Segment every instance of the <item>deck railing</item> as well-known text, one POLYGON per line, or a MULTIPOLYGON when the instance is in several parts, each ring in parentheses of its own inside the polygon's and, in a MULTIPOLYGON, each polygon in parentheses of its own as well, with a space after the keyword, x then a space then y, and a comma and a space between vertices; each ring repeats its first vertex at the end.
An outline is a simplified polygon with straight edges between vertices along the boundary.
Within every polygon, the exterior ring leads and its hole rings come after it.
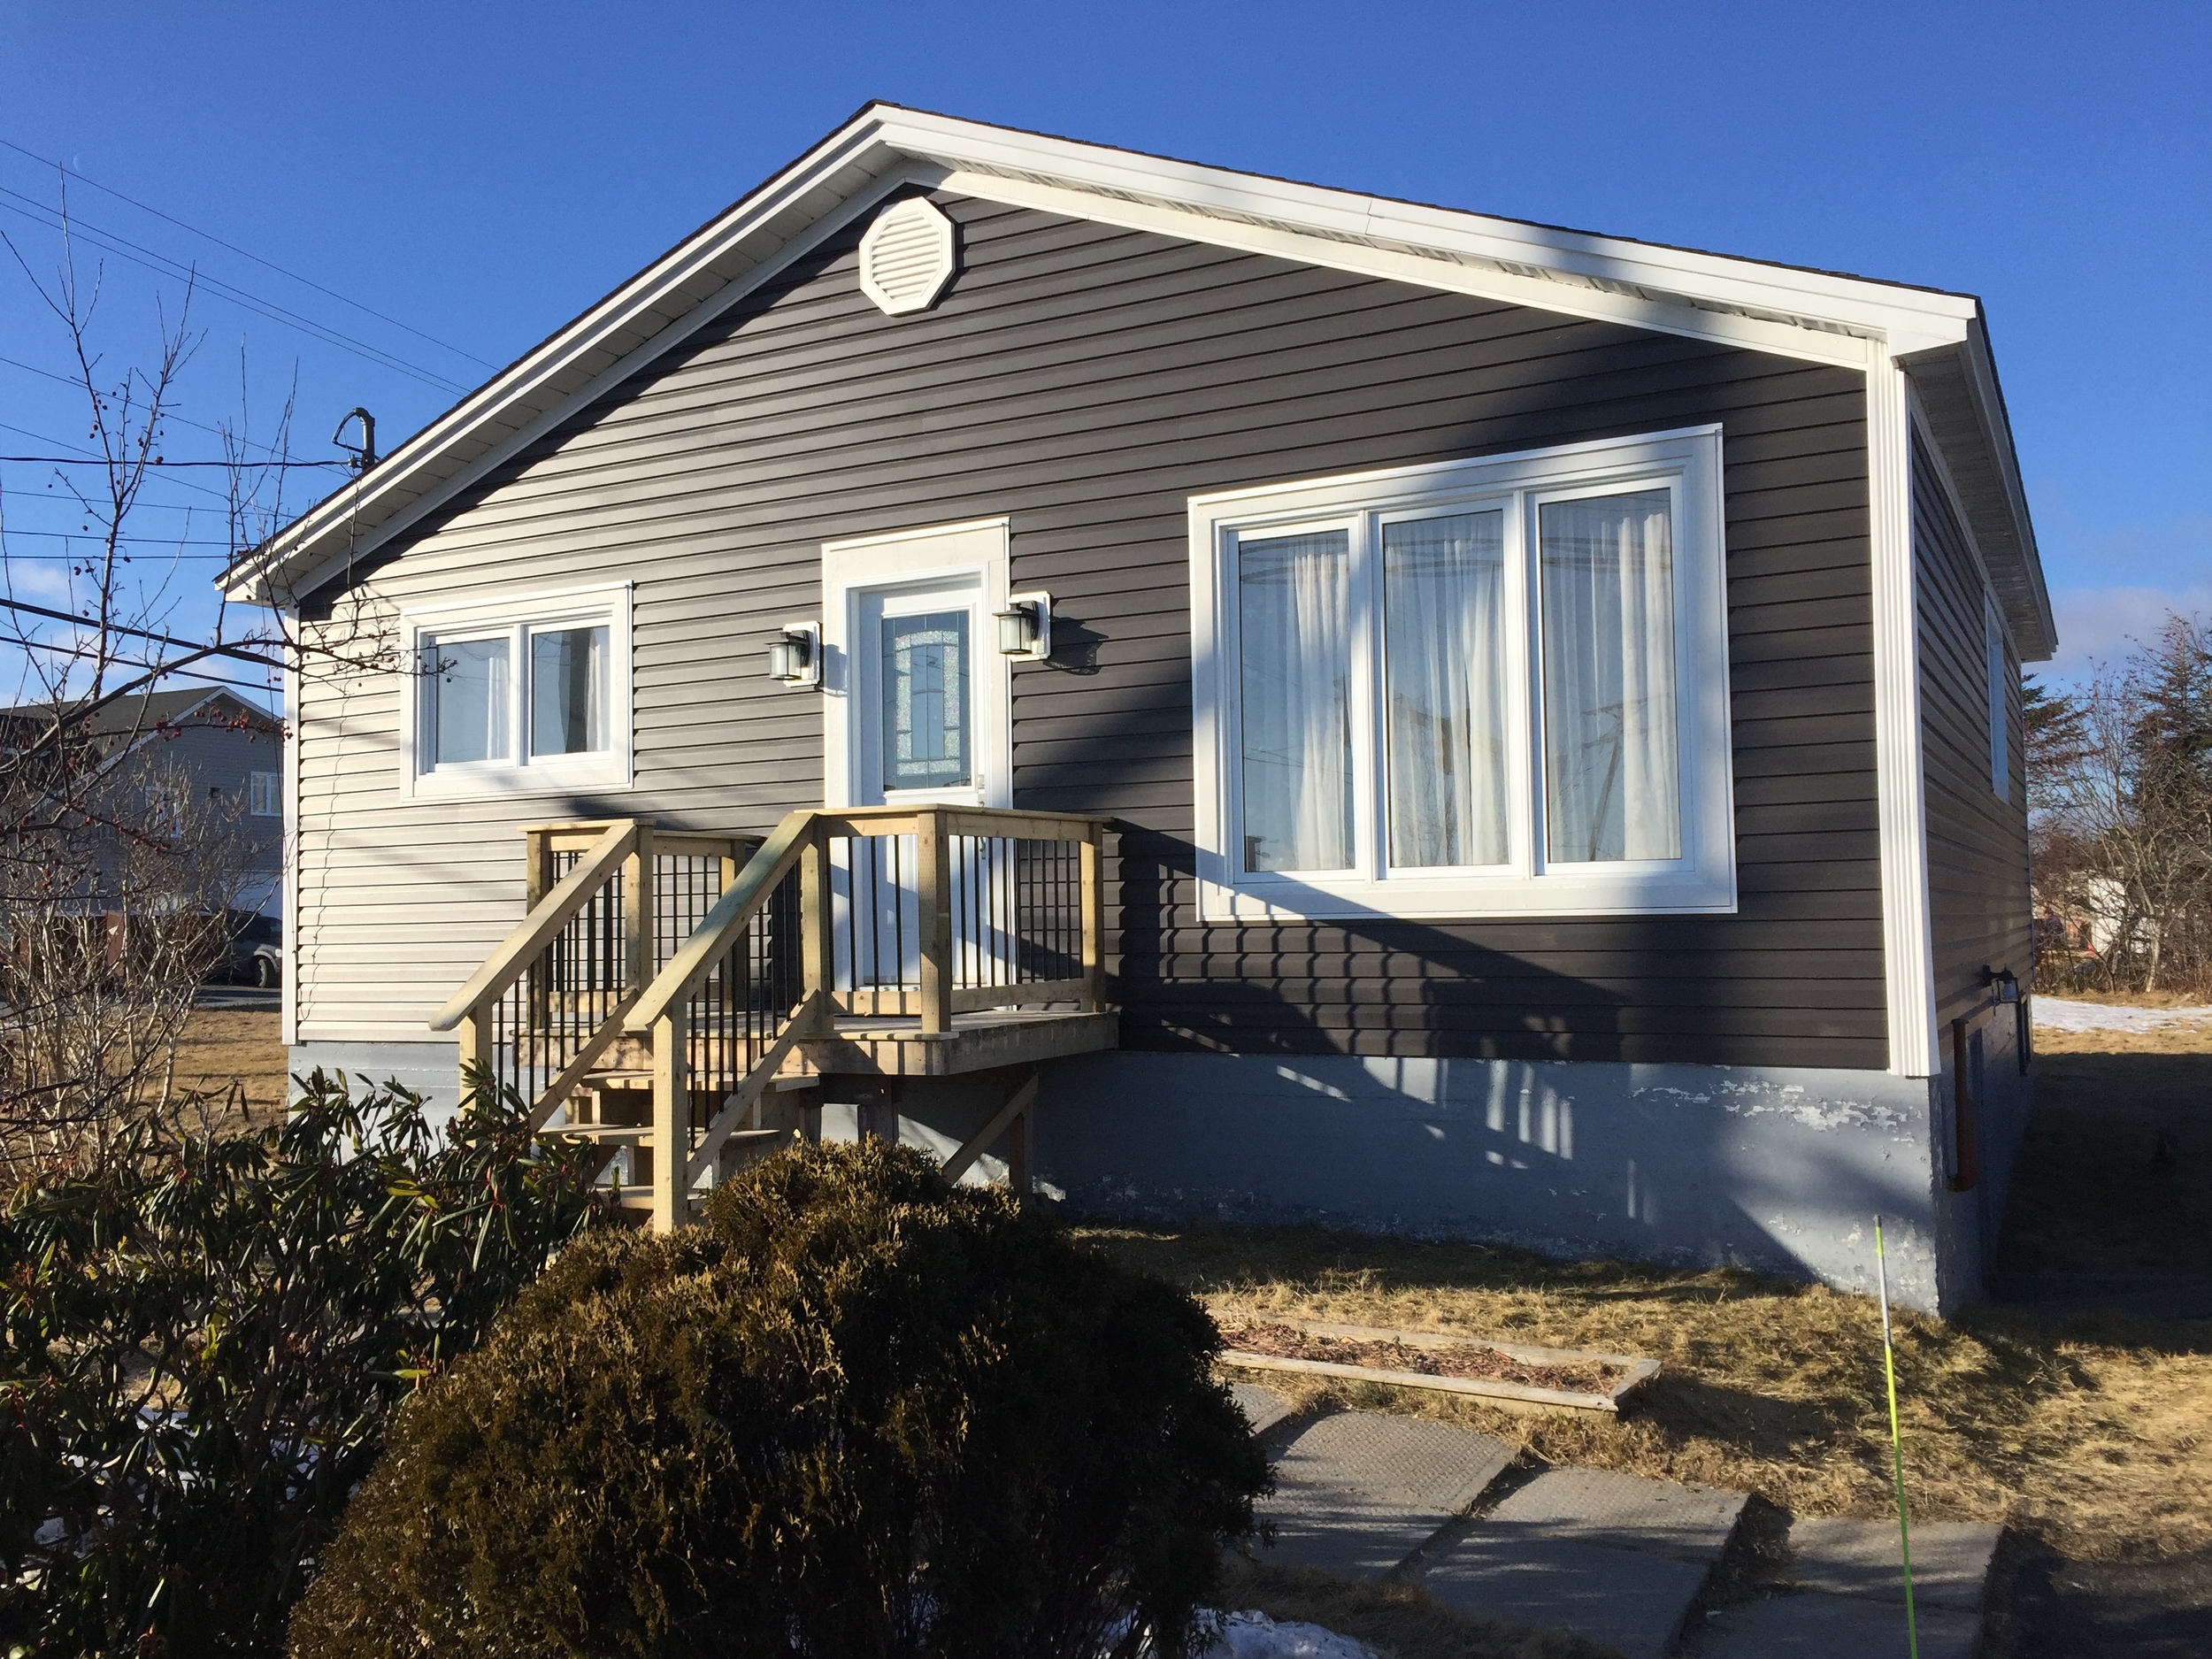
POLYGON ((1105 1009, 1100 819, 935 805, 791 812, 767 840, 664 830, 640 820, 527 826, 528 912, 524 922, 439 1012, 433 1028, 457 1032, 462 1056, 529 1102, 539 1126, 589 1078, 596 1087, 651 1086, 650 1135, 605 1123, 574 1129, 649 1148, 653 1222, 673 1227, 733 1133, 758 1126, 760 1100, 802 1041, 835 1037, 840 1018, 938 1038, 952 1033, 956 1017, 997 1009, 1068 1004, 1088 1012, 1105 1009))
POLYGON ((529 1102, 534 1124, 544 1124, 621 1034, 621 1017, 707 912, 759 843, 756 838, 658 829, 646 821, 525 826, 526 919, 434 1018, 433 1029, 457 1031, 463 1061, 482 1065, 495 1085, 529 1102))
POLYGON ((757 1114, 762 1096, 798 1041, 833 1036, 839 1015, 914 1020, 918 1035, 949 1033, 956 1014, 993 1008, 1068 1002, 1093 1011, 1105 1008, 1099 862, 1104 826, 1097 819, 930 805, 793 812, 784 819, 625 1018, 627 1031, 650 1040, 657 1145, 691 1145, 691 1157, 656 1163, 655 1225, 676 1225, 692 1187, 710 1171, 727 1137, 757 1114))

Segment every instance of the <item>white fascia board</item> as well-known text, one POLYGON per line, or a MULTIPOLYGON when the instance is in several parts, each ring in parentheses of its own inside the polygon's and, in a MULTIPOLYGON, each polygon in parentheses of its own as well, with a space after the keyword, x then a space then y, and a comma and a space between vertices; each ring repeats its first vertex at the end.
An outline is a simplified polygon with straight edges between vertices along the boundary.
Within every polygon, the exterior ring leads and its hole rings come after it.
POLYGON ((349 539, 285 581, 289 594, 305 593, 433 510, 616 380, 675 344, 899 183, 943 184, 1018 205, 1026 199, 1085 218, 1533 306, 1805 359, 1865 368, 1868 341, 1885 342, 1892 355, 1959 344, 1970 335, 1978 308, 1970 298, 1389 201, 885 106, 873 106, 399 448, 377 468, 272 539, 261 557, 219 578, 229 598, 267 604, 284 567, 334 536, 349 539), (541 403, 548 385, 607 348, 609 338, 655 309, 678 319, 594 374, 586 388, 541 403), (490 427, 503 435, 465 468, 441 474, 440 462, 490 427), (704 302, 687 297, 684 287, 710 273, 726 279, 704 302), (365 516, 378 521, 357 538, 349 526, 365 516))
MULTIPOLYGON (((345 550, 355 557, 454 493, 459 480, 426 475, 445 451, 521 404, 603 346, 608 336, 652 310, 665 306, 677 319, 592 380, 600 387, 637 361, 668 348, 790 260, 800 241, 810 245, 824 233, 825 217, 889 188, 879 175, 901 159, 883 152, 864 117, 846 127, 556 334, 553 337, 410 439, 351 488, 336 494, 273 539, 252 566, 225 572, 225 596, 245 603, 270 603, 269 581, 288 560, 363 511, 389 501, 396 510, 345 550), (742 255, 749 264, 703 303, 682 295, 685 285, 742 255), (857 171, 842 189, 824 188, 849 167, 857 171)), ((548 424, 549 415, 572 411, 589 392, 565 396, 549 411, 533 410, 468 471, 478 475, 492 456, 511 453, 548 424)), ((323 572, 287 584, 294 593, 306 592, 323 572)))
POLYGON ((1201 217, 1185 211, 1004 175, 955 170, 944 175, 944 187, 959 194, 1258 254, 1537 309, 1858 370, 1867 366, 1866 338, 1551 280, 1432 257, 1320 237, 1267 224, 1201 217))
POLYGON ((907 111, 887 111, 882 119, 882 141, 958 172, 1004 175, 1194 214, 1271 227, 1321 240, 1417 248, 1435 258, 1486 260, 1556 288, 1545 272, 1671 297, 1689 307, 1736 306, 1815 329, 1834 328, 1884 339, 1894 355, 1963 341, 1978 309, 1972 297, 1523 223, 1256 176, 907 111))

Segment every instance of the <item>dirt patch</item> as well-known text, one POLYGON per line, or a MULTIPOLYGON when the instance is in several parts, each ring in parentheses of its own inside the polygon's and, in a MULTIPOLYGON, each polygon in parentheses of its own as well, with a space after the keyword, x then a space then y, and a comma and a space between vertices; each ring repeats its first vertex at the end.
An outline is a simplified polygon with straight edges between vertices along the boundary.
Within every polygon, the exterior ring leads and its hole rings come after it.
POLYGON ((1281 1323, 1253 1322, 1225 1325, 1224 1340, 1230 1348, 1260 1355, 1366 1367, 1444 1378, 1509 1383, 1525 1386, 1580 1393, 1607 1393, 1625 1373, 1624 1368, 1598 1363, 1571 1365, 1534 1363, 1517 1359, 1494 1348, 1471 1343, 1435 1349, 1388 1340, 1361 1340, 1314 1333, 1281 1323))

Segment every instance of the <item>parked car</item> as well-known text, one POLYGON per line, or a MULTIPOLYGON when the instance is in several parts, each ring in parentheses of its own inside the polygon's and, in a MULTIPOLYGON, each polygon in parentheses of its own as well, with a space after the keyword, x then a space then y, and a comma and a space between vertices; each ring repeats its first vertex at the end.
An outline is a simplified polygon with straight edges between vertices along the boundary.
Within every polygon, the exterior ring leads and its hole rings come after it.
POLYGON ((282 985, 284 966, 281 918, 255 914, 233 914, 234 925, 221 976, 227 982, 275 988, 282 985))

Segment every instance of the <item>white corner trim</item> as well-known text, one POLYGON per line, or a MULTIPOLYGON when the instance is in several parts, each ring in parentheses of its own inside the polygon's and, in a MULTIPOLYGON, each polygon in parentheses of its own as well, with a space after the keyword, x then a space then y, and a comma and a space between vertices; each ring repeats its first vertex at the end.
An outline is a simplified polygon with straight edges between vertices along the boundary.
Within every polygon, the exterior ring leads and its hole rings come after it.
MULTIPOLYGON (((280 791, 282 816, 280 879, 280 925, 282 931, 282 972, 280 983, 280 1039, 288 1048, 299 1041, 298 964, 298 927, 301 869, 301 757, 303 726, 300 716, 301 673, 298 650, 285 652, 282 676, 284 703, 280 791)), ((295 641, 302 638, 300 619, 296 609, 279 611, 280 631, 295 641)))
POLYGON ((399 672, 398 795, 403 801, 449 801, 626 790, 634 783, 634 583, 622 581, 558 588, 487 593, 462 601, 403 608, 398 616, 399 672), (418 675, 414 671, 422 634, 481 629, 511 632, 517 643, 511 656, 509 700, 517 743, 528 721, 525 630, 567 621, 595 622, 603 619, 609 625, 608 750, 588 755, 517 758, 452 771, 421 772, 418 749, 422 727, 418 675))
POLYGON ((1913 543, 1908 380, 1884 350, 1867 369, 1867 419, 1877 772, 1886 997, 1890 1072, 1923 1079, 1941 1070, 1934 992, 1923 729, 1918 666, 1918 608, 1913 543))

